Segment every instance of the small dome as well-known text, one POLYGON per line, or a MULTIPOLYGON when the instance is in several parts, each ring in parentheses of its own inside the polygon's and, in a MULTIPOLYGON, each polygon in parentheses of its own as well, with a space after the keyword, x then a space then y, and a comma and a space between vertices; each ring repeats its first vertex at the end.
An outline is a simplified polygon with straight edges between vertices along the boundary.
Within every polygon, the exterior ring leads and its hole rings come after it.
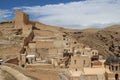
POLYGON ((114 55, 110 55, 106 60, 105 63, 106 65, 110 65, 110 63, 120 63, 120 59, 114 55))

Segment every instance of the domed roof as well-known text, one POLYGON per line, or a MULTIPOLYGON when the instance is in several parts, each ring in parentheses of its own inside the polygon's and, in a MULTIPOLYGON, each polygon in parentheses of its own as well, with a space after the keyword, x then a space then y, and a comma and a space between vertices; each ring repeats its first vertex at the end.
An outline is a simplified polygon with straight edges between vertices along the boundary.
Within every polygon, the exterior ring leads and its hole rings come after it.
POLYGON ((106 59, 105 63, 106 65, 110 65, 110 63, 119 63, 120 65, 120 60, 117 56, 113 55, 111 55, 106 59))

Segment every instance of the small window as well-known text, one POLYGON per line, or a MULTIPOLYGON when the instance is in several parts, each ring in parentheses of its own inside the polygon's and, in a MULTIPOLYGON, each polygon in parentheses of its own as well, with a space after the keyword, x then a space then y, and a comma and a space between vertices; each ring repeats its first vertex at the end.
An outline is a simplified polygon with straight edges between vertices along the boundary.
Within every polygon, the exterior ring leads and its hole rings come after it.
POLYGON ((66 35, 63 35, 63 37, 66 37, 66 35))
POLYGON ((119 76, 116 72, 115 76, 115 80, 119 80, 119 76))
POLYGON ((84 56, 84 51, 83 54, 84 56))
POLYGON ((74 60, 74 64, 76 64, 76 60, 74 60))
POLYGON ((118 71, 118 66, 116 66, 116 71, 118 71))
POLYGON ((25 65, 24 64, 21 65, 24 69, 25 65))
POLYGON ((68 43, 65 44, 68 45, 68 43))
POLYGON ((97 51, 95 54, 97 55, 97 51))
POLYGON ((75 45, 77 42, 74 42, 75 45))
POLYGON ((65 38, 62 39, 65 40, 65 38))
POLYGON ((91 53, 94 55, 94 52, 91 53))
POLYGON ((114 70, 114 66, 112 66, 112 72, 114 70))
POLYGON ((77 68, 74 70, 77 71, 77 68))
POLYGON ((68 37, 67 40, 68 41, 69 41, 68 37))
POLYGON ((84 66, 86 62, 85 61, 84 59, 83 62, 84 66))

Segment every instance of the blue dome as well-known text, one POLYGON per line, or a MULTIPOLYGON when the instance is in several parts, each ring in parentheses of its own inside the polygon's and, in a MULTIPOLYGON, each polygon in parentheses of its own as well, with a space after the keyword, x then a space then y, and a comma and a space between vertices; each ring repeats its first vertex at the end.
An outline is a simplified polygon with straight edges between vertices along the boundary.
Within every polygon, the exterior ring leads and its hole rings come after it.
POLYGON ((110 63, 120 63, 120 59, 116 56, 115 55, 111 55, 106 59, 105 63, 106 65, 110 65, 110 63))

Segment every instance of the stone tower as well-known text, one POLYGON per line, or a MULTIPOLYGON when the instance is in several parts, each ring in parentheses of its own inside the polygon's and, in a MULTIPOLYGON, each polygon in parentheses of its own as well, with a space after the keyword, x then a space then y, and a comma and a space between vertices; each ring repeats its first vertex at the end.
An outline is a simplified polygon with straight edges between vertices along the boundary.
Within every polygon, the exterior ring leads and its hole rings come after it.
POLYGON ((15 17, 15 25, 14 25, 16 29, 21 29, 22 31, 22 35, 24 36, 28 36, 32 31, 32 29, 35 24, 35 23, 29 20, 29 15, 28 15, 25 13, 18 10, 16 10, 15 17))
POLYGON ((25 13, 18 10, 16 10, 15 15, 15 28, 22 28, 26 23, 26 26, 29 22, 29 16, 25 13))

